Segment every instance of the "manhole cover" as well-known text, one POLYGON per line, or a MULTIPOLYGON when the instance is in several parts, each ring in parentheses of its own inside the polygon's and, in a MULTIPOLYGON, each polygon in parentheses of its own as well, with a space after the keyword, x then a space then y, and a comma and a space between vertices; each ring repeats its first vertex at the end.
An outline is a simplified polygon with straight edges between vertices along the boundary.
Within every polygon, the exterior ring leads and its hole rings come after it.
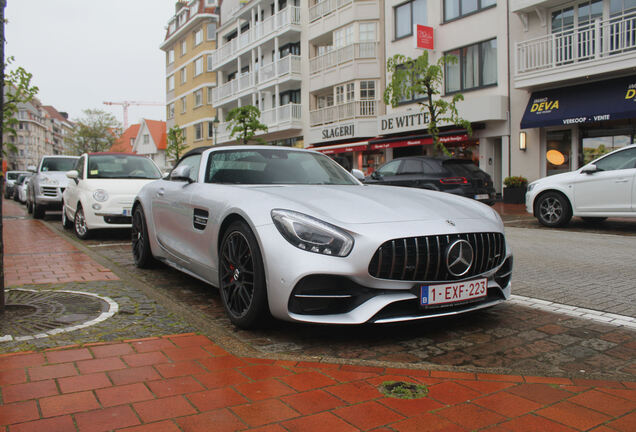
POLYGON ((415 399, 425 397, 428 392, 428 388, 424 385, 416 384, 408 382, 398 381, 386 381, 380 386, 380 390, 385 396, 394 398, 405 399, 415 399))
POLYGON ((47 337, 54 334, 71 331, 90 326, 109 318, 117 312, 119 306, 113 300, 90 293, 75 291, 49 290, 11 289, 6 291, 6 307, 3 318, 0 322, 0 341, 25 340, 47 337))

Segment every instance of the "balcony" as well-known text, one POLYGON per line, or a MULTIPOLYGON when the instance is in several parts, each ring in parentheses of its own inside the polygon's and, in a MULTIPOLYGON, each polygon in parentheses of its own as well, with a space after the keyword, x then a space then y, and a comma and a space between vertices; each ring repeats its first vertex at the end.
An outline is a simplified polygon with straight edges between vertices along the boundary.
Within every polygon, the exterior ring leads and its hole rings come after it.
POLYGON ((354 0, 321 0, 314 5, 309 8, 309 17, 310 23, 318 19, 330 14, 336 10, 345 6, 346 5, 351 4, 354 0))
POLYGON ((310 111, 310 126, 315 126, 357 118, 374 118, 378 115, 379 101, 375 100, 365 100, 363 101, 352 101, 315 110, 310 111))
POLYGON ((212 68, 215 69, 227 62, 233 60, 238 53, 246 50, 254 44, 262 42, 264 38, 279 32, 287 26, 300 24, 300 7, 289 6, 276 14, 269 17, 261 22, 257 22, 255 26, 212 52, 212 68))
POLYGON ((354 43, 310 59, 310 73, 312 74, 321 72, 329 68, 333 67, 358 59, 376 59, 378 43, 376 42, 365 42, 361 43, 354 43))
POLYGON ((309 29, 308 38, 312 40, 354 21, 361 21, 380 20, 382 7, 377 0, 321 0, 309 8, 309 29))
POLYGON ((241 74, 238 78, 230 81, 213 90, 213 105, 218 106, 230 102, 249 90, 255 90, 255 87, 264 87, 278 83, 286 79, 295 78, 300 79, 301 67, 301 56, 289 55, 281 59, 263 66, 259 70, 254 72, 241 74))
MULTIPOLYGON (((264 124, 269 128, 267 133, 271 133, 290 129, 302 129, 302 111, 301 104, 287 104, 278 107, 262 111, 260 118, 260 122, 264 124)), ((223 122, 219 124, 217 131, 218 131, 217 142, 222 143, 235 139, 230 137, 229 122, 223 122)), ((262 131, 257 134, 262 136, 262 131)))
POLYGON ((630 69, 636 66, 636 11, 624 15, 604 20, 597 20, 590 24, 517 43, 515 47, 515 88, 530 87, 595 75, 630 69))

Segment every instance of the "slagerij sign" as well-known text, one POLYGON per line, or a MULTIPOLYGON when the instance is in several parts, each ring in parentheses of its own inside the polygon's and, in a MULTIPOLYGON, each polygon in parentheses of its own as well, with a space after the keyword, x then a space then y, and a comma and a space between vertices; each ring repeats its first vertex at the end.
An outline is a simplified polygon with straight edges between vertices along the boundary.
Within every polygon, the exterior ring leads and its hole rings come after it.
POLYGON ((354 137, 354 124, 349 124, 347 125, 341 125, 333 127, 322 129, 321 134, 321 138, 326 140, 327 139, 331 139, 345 137, 354 137))

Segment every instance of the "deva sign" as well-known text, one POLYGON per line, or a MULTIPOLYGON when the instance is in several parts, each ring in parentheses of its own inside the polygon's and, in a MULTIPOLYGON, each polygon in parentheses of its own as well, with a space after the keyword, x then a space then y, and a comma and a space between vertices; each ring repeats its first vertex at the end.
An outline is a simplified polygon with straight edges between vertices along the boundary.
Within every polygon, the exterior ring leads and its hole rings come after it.
POLYGON ((541 98, 543 99, 538 99, 534 101, 531 107, 531 112, 535 112, 539 113, 544 112, 549 112, 555 109, 559 110, 559 99, 551 100, 547 98, 541 98))

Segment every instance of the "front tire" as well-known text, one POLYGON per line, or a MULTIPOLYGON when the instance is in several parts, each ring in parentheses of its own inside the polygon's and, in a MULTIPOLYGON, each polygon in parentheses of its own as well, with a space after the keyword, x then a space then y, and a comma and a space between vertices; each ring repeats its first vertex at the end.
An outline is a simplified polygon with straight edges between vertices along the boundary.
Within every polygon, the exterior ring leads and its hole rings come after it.
POLYGON ((62 203, 62 224, 64 229, 69 229, 74 226, 74 222, 70 220, 67 215, 64 200, 62 203))
POLYGON ((33 210, 32 201, 28 200, 28 196, 27 199, 26 205, 28 214, 32 214, 33 212, 33 210))
POLYGON ((540 196, 536 204, 536 217, 541 224, 547 227, 560 227, 566 225, 570 220, 572 216, 572 212, 571 207, 568 201, 562 194, 555 192, 549 192, 540 196))
POLYGON ((37 202, 33 201, 32 204, 32 213, 34 218, 37 219, 43 219, 45 215, 45 208, 42 206, 37 204, 37 202))
POLYGON ((74 219, 74 230, 77 237, 82 240, 87 240, 90 236, 90 231, 86 223, 86 220, 83 209, 80 203, 78 203, 74 219))
POLYGON ((219 253, 219 286, 222 302, 231 322, 238 327, 245 329, 252 328, 262 321, 268 313, 267 291, 262 256, 254 234, 246 223, 242 221, 236 221, 230 225, 224 234, 219 253))
POLYGON ((152 255, 144 212, 140 204, 134 209, 131 232, 132 238, 132 249, 135 265, 139 268, 151 268, 156 264, 156 260, 152 255))

